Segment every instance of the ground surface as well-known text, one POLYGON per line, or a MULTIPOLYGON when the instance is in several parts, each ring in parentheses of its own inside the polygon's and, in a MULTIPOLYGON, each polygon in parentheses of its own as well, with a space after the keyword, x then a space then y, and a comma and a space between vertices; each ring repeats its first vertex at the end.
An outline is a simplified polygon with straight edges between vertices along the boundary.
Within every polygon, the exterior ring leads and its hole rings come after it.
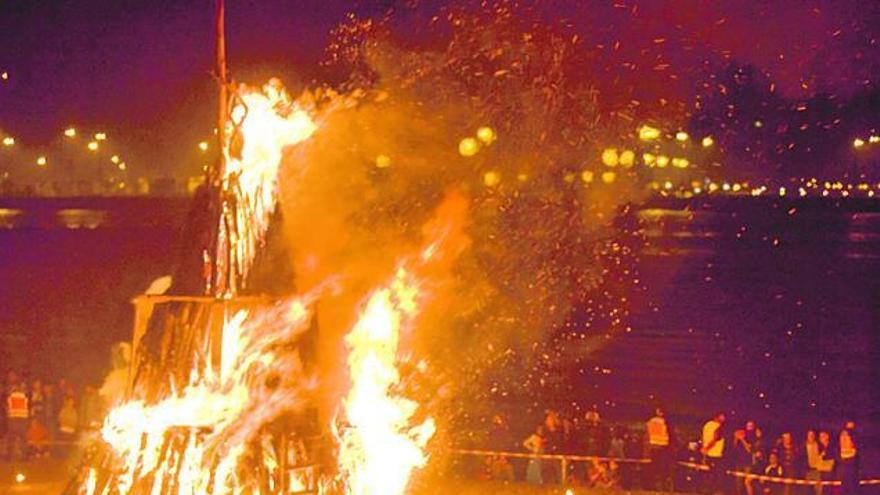
POLYGON ((56 495, 61 493, 69 477, 70 467, 63 461, 55 459, 40 459, 24 463, 0 463, 0 495, 56 495), (20 482, 15 479, 18 474, 25 476, 20 482))
MULTIPOLYGON (((542 487, 538 487, 523 483, 509 483, 461 480, 447 480, 440 482, 433 482, 429 485, 413 490, 413 495, 565 495, 567 488, 558 485, 542 487)), ((620 490, 614 491, 575 487, 571 488, 573 495, 659 495, 659 492, 637 491, 624 491, 620 490)))
MULTIPOLYGON (((42 459, 24 463, 0 463, 0 495, 57 495, 61 493, 69 478, 71 467, 62 460, 42 459), (23 482, 15 482, 18 473, 25 475, 23 482)), ((426 486, 413 490, 412 495, 565 495, 565 488, 560 486, 536 487, 521 483, 510 484, 491 482, 480 482, 461 480, 444 480, 433 482, 426 486)), ((577 488, 573 488, 574 495, 650 495, 652 492, 607 492, 577 488)))

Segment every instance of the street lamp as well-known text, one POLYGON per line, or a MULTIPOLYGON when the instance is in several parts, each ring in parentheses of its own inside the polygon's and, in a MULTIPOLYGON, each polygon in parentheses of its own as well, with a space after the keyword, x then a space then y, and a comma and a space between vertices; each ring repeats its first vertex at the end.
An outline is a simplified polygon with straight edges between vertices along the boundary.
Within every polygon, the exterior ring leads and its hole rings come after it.
POLYGON ((642 125, 638 130, 639 139, 645 141, 650 141, 658 139, 662 132, 658 129, 648 125, 642 125))

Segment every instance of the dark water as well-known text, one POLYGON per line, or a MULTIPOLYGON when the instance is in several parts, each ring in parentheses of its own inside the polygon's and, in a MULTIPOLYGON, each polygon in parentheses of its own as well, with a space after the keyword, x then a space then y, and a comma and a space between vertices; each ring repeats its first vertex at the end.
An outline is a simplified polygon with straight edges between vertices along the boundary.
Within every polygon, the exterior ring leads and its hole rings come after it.
POLYGON ((753 417, 773 434, 791 428, 798 440, 809 426, 837 430, 847 418, 856 420, 866 442, 874 445, 867 467, 880 474, 876 454, 880 432, 880 275, 880 202, 738 198, 706 204, 693 202, 649 205, 640 212, 650 244, 643 255, 642 274, 649 287, 633 319, 633 332, 619 336, 598 352, 594 359, 611 374, 598 373, 586 381, 601 405, 626 415, 660 401, 684 423, 698 425, 714 410, 725 410, 736 426, 753 417))
POLYGON ((114 342, 131 338, 132 316, 131 298, 144 291, 153 279, 170 273, 179 240, 178 229, 187 211, 189 201, 178 199, 17 199, 0 201, 0 354, 0 368, 14 367, 36 374, 55 376, 63 374, 77 381, 95 380, 102 376, 109 363, 108 347, 114 342))
MULTIPOLYGON (((735 425, 754 417, 772 432, 791 427, 799 438, 803 428, 817 426, 837 429, 844 419, 855 418, 873 452, 880 448, 880 325, 880 201, 793 200, 738 198, 714 201, 710 204, 666 202, 647 205, 640 211, 649 243, 642 255, 641 274, 649 290, 636 296, 632 332, 614 337, 590 356, 589 374, 581 378, 580 403, 596 403, 606 417, 628 419, 643 418, 651 404, 661 400, 681 424, 699 425, 714 409, 728 410, 735 425)), ((95 380, 104 372, 109 344, 130 338, 132 313, 129 301, 155 278, 171 272, 188 206, 186 199, 0 200, 0 367, 14 366, 42 374, 65 374, 77 380, 95 380)), ((873 473, 878 462, 868 461, 873 473)))

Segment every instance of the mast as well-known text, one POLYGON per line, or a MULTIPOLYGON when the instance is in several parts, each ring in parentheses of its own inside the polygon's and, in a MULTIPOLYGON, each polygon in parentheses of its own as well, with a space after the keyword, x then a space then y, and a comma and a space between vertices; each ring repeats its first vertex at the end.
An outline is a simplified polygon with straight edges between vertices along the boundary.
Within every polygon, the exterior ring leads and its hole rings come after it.
POLYGON ((217 120, 216 126, 217 148, 216 161, 207 171, 207 184, 211 193, 211 213, 214 223, 212 230, 211 243, 206 261, 209 265, 206 275, 205 286, 206 293, 220 298, 225 291, 228 282, 223 273, 227 268, 228 260, 222 259, 223 243, 225 242, 222 224, 224 217, 223 181, 226 169, 224 148, 226 144, 226 125, 228 118, 228 79, 226 55, 225 26, 225 0, 215 0, 215 23, 216 39, 215 70, 219 88, 217 120))
POLYGON ((227 120, 228 103, 228 99, 225 32, 225 0, 216 0, 216 66, 218 81, 220 88, 218 106, 218 115, 217 132, 219 148, 219 176, 222 177, 225 170, 225 157, 222 151, 225 144, 225 128, 227 120))

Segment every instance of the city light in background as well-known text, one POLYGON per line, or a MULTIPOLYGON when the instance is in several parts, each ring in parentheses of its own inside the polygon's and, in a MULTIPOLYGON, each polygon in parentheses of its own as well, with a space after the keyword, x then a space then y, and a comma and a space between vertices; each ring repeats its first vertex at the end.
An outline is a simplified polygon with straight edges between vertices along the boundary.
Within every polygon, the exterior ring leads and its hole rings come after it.
MULTIPOLYGON (((630 169, 637 166, 659 171, 696 169, 694 173, 686 176, 659 176, 647 185, 657 195, 690 198, 705 194, 763 195, 775 190, 781 197, 787 193, 785 186, 757 185, 752 181, 744 182, 699 176, 698 170, 715 171, 716 166, 708 168, 702 167, 697 159, 698 150, 710 150, 716 146, 715 137, 707 135, 697 139, 699 146, 695 148, 690 147, 691 136, 685 131, 674 131, 666 134, 659 128, 647 124, 637 127, 631 147, 605 148, 596 159, 604 167, 630 169)), ((874 197, 880 193, 880 184, 849 179, 843 180, 820 181, 815 178, 793 178, 791 184, 796 184, 792 188, 796 196, 844 197, 855 196, 874 197)), ((489 149, 499 137, 491 126, 482 126, 476 130, 473 136, 462 138, 458 144, 458 153, 465 158, 471 158, 489 149)), ((611 186, 621 178, 618 172, 586 169, 580 172, 581 182, 586 185, 594 184, 594 177, 598 174, 600 186, 611 186)), ((869 147, 880 143, 880 136, 871 134, 853 139, 852 144, 855 152, 866 152, 869 147)), ((108 135, 104 130, 92 134, 93 139, 85 143, 84 149, 89 153, 99 153, 102 143, 109 143, 108 135)), ((481 182, 488 187, 497 187, 505 182, 497 172, 482 173, 481 182)), ((125 172, 129 168, 118 153, 108 157, 115 170, 125 172)), ((379 155, 375 160, 376 168, 389 168, 392 160, 386 155, 379 155)), ((80 134, 75 126, 68 126, 61 133, 64 138, 72 140, 80 134)), ((49 155, 36 155, 33 162, 43 169, 49 165, 49 155)), ((6 148, 13 148, 18 143, 12 135, 3 136, 2 145, 6 148)), ((200 153, 207 153, 210 149, 209 141, 199 141, 196 146, 200 153)), ((528 175, 522 174, 512 179, 521 184, 528 183, 528 175)))

